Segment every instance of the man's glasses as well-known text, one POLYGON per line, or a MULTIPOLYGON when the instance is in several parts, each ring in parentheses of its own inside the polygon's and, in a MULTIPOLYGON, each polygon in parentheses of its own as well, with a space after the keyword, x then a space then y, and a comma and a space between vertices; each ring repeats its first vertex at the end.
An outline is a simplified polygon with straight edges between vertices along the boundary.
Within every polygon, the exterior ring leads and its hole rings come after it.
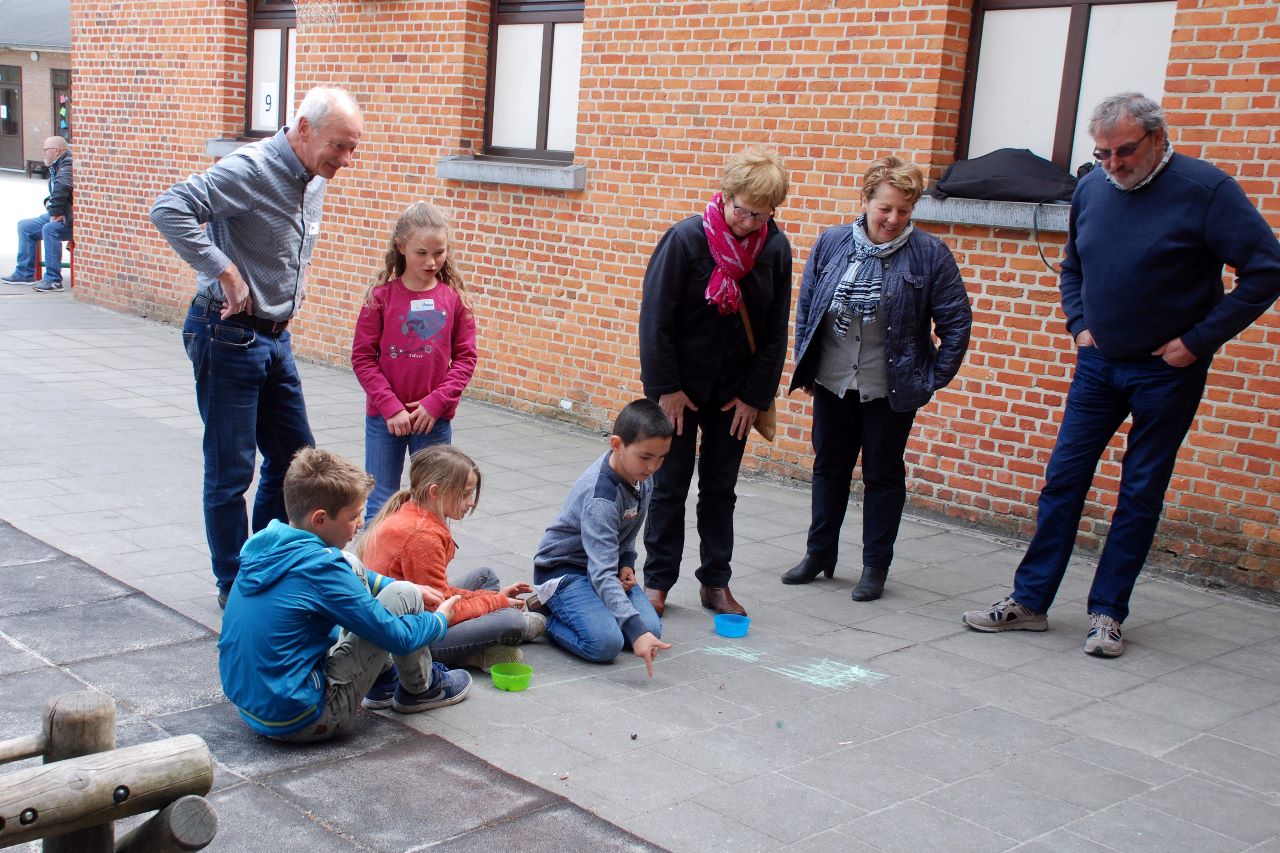
POLYGON ((733 211, 738 218, 746 220, 755 221, 768 218, 772 212, 755 212, 735 204, 733 204, 733 211))
POLYGON ((1095 148, 1092 153, 1095 159, 1100 162, 1104 162, 1114 157, 1123 159, 1132 156, 1138 149, 1142 143, 1150 134, 1150 130, 1138 140, 1132 143, 1120 146, 1113 150, 1109 149, 1095 148))

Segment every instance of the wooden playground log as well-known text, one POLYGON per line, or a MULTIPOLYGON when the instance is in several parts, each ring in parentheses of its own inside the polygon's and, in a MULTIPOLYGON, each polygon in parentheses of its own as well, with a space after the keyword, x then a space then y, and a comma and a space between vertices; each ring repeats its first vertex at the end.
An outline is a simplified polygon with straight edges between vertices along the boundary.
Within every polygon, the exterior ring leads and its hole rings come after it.
MULTIPOLYGON (((76 757, 0 775, 0 848, 44 837, 46 852, 53 837, 104 824, 110 826, 119 819, 163 808, 183 795, 208 793, 213 781, 213 762, 207 746, 200 736, 186 735, 131 747, 76 757)), ((80 846, 77 853, 98 853, 99 848, 80 846)))
MULTIPOLYGON (((43 719, 43 732, 45 740, 44 762, 47 764, 115 749, 116 710, 114 701, 104 693, 94 690, 84 690, 55 697, 47 703, 43 719)), ((45 840, 43 853, 109 853, 114 845, 114 826, 109 822, 68 833, 59 838, 45 840)))
POLYGON ((46 738, 44 734, 39 734, 0 742, 0 764, 24 759, 36 756, 43 755, 46 749, 46 738))
POLYGON ((211 843, 217 832, 217 815, 212 805, 202 796, 188 795, 177 800, 131 831, 118 841, 114 853, 184 853, 201 850, 211 843))

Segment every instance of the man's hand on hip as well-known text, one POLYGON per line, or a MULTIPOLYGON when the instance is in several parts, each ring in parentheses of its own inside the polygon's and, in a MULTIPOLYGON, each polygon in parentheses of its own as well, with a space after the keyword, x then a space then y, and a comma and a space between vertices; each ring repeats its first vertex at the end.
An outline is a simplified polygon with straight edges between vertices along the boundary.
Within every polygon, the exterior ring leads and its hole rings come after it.
POLYGON ((1196 361, 1197 356, 1188 349, 1179 338, 1175 338, 1153 352, 1153 355, 1161 356, 1166 363, 1173 367, 1180 368, 1185 367, 1196 361))
POLYGON ((253 309, 252 300, 247 283, 243 279, 235 265, 231 263, 219 276, 224 296, 224 303, 220 316, 224 320, 233 315, 243 312, 251 314, 253 309))

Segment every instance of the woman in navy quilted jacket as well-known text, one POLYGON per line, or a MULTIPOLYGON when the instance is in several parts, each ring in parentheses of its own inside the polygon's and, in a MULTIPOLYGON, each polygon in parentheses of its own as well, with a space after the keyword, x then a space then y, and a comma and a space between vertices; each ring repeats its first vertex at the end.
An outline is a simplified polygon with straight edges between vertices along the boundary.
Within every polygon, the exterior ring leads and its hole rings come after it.
POLYGON ((781 577, 784 584, 806 584, 822 574, 832 578, 855 465, 860 457, 864 489, 862 575, 851 596, 856 602, 880 599, 891 563, 906 496, 904 453, 916 412, 956 376, 969 342, 972 311, 953 254, 939 239, 914 227, 910 216, 925 187, 920 169, 893 156, 875 161, 862 178, 862 214, 855 222, 822 232, 805 267, 797 312, 794 349, 796 366, 790 390, 800 388, 813 395, 813 450, 812 514, 804 559, 781 577))

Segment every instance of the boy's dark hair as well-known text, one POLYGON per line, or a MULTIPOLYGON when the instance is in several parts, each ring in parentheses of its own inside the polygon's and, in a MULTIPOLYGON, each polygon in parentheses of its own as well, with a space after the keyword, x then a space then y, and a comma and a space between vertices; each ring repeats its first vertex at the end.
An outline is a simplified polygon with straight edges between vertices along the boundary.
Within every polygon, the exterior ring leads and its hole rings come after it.
POLYGON ((673 424, 657 402, 646 398, 642 398, 633 401, 625 406, 618 415, 613 426, 612 434, 618 436, 625 446, 650 438, 671 438, 674 432, 673 424))
POLYGON ((296 453, 285 476, 283 490, 286 511, 290 524, 296 527, 302 526, 312 512, 322 508, 331 516, 337 515, 341 510, 366 499, 374 485, 374 479, 364 471, 343 457, 330 451, 307 447, 296 453))

